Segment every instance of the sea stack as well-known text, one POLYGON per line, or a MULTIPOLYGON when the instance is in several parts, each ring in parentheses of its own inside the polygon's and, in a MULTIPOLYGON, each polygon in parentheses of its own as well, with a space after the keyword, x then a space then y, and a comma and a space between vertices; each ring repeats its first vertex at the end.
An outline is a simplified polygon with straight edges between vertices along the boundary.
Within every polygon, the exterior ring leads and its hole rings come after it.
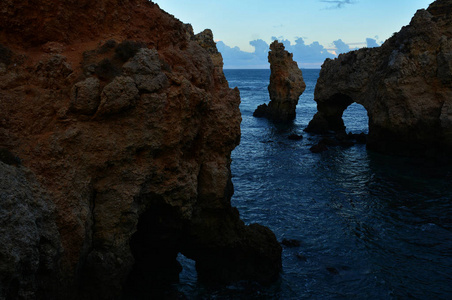
POLYGON ((269 95, 271 100, 268 106, 265 104, 259 106, 253 114, 256 117, 266 117, 276 122, 285 122, 292 121, 296 116, 296 107, 300 95, 304 92, 306 85, 303 79, 302 72, 295 61, 293 61, 293 54, 286 51, 284 45, 275 40, 270 46, 268 58, 271 70, 270 83, 268 87, 269 95))
POLYGON ((281 268, 281 247, 271 229, 256 224, 245 225, 230 201, 233 191, 231 179, 231 152, 240 142, 240 98, 238 89, 230 89, 222 70, 223 63, 209 30, 195 36, 190 25, 184 24, 148 0, 42 1, 4 0, 0 5, 0 299, 120 299, 129 292, 177 282, 181 267, 177 260, 178 252, 194 260, 200 281, 222 283, 240 280, 250 280, 267 283, 277 279, 281 268))
POLYGON ((345 131, 345 126, 342 117, 344 110, 354 102, 361 104, 367 110, 369 121, 368 149, 400 155, 428 157, 443 160, 451 160, 452 146, 452 0, 439 0, 432 3, 427 10, 418 10, 408 26, 403 27, 400 32, 396 33, 380 47, 362 49, 344 54, 333 60, 327 59, 322 66, 314 95, 318 111, 306 130, 317 134, 332 131, 345 131))

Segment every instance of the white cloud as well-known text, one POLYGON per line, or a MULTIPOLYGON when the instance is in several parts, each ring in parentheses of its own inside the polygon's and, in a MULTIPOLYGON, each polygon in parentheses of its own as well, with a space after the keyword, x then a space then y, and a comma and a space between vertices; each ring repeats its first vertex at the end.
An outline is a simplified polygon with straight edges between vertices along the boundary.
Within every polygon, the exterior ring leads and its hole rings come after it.
POLYGON ((357 48, 351 49, 349 45, 342 41, 342 39, 338 39, 340 40, 333 41, 334 46, 336 47, 336 51, 334 51, 338 54, 345 53, 354 50, 358 49, 357 48))
MULTIPOLYGON (((306 44, 303 38, 298 37, 293 43, 281 36, 270 38, 276 40, 284 44, 286 50, 293 54, 293 58, 301 68, 319 68, 326 58, 335 58, 337 55, 359 49, 355 47, 350 49, 350 45, 360 45, 370 47, 378 47, 379 45, 375 39, 367 38, 365 43, 356 43, 348 44, 339 39, 333 42, 335 49, 329 49, 326 48, 318 42, 314 42, 310 44, 306 44)), ((222 54, 225 68, 269 68, 268 58, 269 44, 261 39, 257 39, 250 42, 250 45, 254 47, 254 52, 247 52, 243 51, 238 47, 231 47, 225 44, 221 41, 217 42, 217 48, 222 54)))
MULTIPOLYGON (((254 52, 246 52, 242 51, 237 47, 230 47, 222 42, 221 41, 217 43, 217 48, 222 54, 224 62, 225 68, 269 68, 268 59, 269 44, 261 39, 257 39, 250 42, 250 44, 255 48, 254 52)), ((316 41, 308 45, 304 42, 303 38, 297 38, 294 45, 288 40, 283 37, 272 37, 272 40, 278 40, 284 44, 287 51, 293 53, 294 60, 297 61, 299 66, 303 68, 319 68, 326 58, 332 58, 336 57, 316 41)))
MULTIPOLYGON (((370 48, 378 47, 381 45, 377 43, 376 39, 368 38, 366 40, 367 47, 370 48)), ((377 36, 376 38, 378 38, 377 36)))

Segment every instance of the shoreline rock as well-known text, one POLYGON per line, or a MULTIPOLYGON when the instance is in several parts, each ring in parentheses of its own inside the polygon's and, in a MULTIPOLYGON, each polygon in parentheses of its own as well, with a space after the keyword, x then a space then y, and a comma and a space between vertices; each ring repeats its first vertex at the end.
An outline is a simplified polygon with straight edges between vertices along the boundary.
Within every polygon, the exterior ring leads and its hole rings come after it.
POLYGON ((306 88, 303 78, 301 70, 293 59, 293 54, 286 51, 283 44, 275 40, 270 46, 270 50, 268 56, 268 60, 271 68, 270 83, 268 89, 271 101, 267 104, 260 105, 252 115, 256 117, 265 117, 276 122, 285 122, 292 121, 296 116, 296 107, 299 98, 306 88))
MULTIPOLYGON (((223 63, 209 30, 195 36, 191 27, 160 10, 158 6, 147 0, 61 2, 45 1, 38 7, 26 1, 5 0, 0 3, 0 22, 5 25, 0 33, 0 52, 8 54, 0 60, 0 148, 5 149, 5 161, 15 163, 9 152, 20 158, 21 167, 28 169, 54 208, 50 214, 58 231, 54 234, 55 248, 62 254, 49 261, 50 277, 43 277, 33 270, 29 280, 21 280, 26 270, 18 268, 0 279, 0 298, 5 297, 5 286, 15 278, 18 287, 34 285, 28 298, 57 299, 118 299, 145 267, 147 274, 139 284, 159 285, 151 279, 165 275, 167 283, 176 280, 180 271, 176 258, 179 252, 196 261, 199 280, 225 282, 240 280, 253 280, 268 283, 278 278, 281 267, 281 247, 275 236, 268 228, 258 225, 245 225, 230 201, 233 191, 230 172, 231 152, 240 142, 240 97, 238 89, 230 89, 222 70, 223 63)), ((12 289, 7 297, 20 298, 20 289, 12 289)), ((38 263, 46 263, 45 255, 38 263)))
POLYGON ((452 115, 451 111, 452 79, 452 0, 437 0, 426 10, 418 10, 411 22, 378 48, 362 49, 339 55, 335 60, 327 59, 323 64, 315 90, 315 99, 318 111, 305 131, 315 133, 325 133, 329 131, 344 131, 345 127, 342 118, 343 111, 354 102, 362 104, 368 112, 369 120, 369 134, 367 140, 368 148, 379 152, 409 156, 419 156, 447 161, 451 161, 452 143, 452 115))

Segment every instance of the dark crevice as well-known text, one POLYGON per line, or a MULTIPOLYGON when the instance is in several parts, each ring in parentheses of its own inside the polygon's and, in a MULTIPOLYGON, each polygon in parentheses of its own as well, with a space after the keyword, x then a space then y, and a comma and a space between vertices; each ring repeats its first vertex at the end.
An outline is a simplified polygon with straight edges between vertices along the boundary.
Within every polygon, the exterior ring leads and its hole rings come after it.
POLYGON ((170 285, 179 281, 179 274, 183 268, 177 260, 177 256, 180 251, 180 244, 182 228, 182 224, 178 224, 176 220, 180 220, 177 211, 169 205, 155 202, 161 202, 157 200, 140 216, 137 227, 137 231, 132 235, 130 242, 130 248, 135 261, 133 268, 129 275, 124 287, 124 293, 127 297, 143 295, 150 295, 156 298, 165 297, 164 293, 168 292, 170 285))
POLYGON ((349 96, 342 94, 336 94, 328 101, 324 103, 319 103, 318 108, 319 112, 322 112, 329 125, 329 129, 333 131, 340 131, 345 130, 343 119, 342 120, 343 113, 347 108, 350 105, 354 102, 349 96))

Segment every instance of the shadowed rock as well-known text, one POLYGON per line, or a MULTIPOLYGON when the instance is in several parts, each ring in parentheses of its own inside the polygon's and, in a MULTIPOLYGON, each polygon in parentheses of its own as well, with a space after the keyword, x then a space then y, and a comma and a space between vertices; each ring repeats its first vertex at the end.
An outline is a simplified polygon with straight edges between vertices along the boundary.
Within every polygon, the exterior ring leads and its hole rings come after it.
POLYGON ((362 104, 367 111, 369 118, 369 134, 367 140, 368 148, 383 152, 407 155, 418 155, 448 160, 452 151, 452 15, 452 0, 437 0, 426 10, 419 10, 412 19, 411 23, 389 39, 380 48, 364 49, 342 54, 335 60, 327 59, 322 67, 315 91, 318 112, 309 124, 307 131, 317 133, 324 133, 330 131, 344 131, 345 127, 342 118, 343 111, 354 102, 362 104))
POLYGON ((275 40, 270 46, 270 51, 268 57, 271 69, 270 82, 268 89, 271 100, 268 105, 260 105, 253 114, 256 117, 266 117, 276 122, 285 122, 292 121, 296 116, 296 107, 299 97, 304 91, 306 87, 302 76, 302 72, 295 61, 293 61, 293 54, 286 51, 283 44, 275 40))
POLYGON ((181 268, 176 259, 178 253, 195 260, 199 281, 221 283, 242 280, 252 280, 268 283, 277 279, 281 268, 281 247, 269 228, 254 224, 247 226, 240 220, 238 210, 232 207, 231 152, 240 142, 240 98, 238 89, 230 89, 223 72, 221 54, 217 51, 210 29, 195 37, 190 26, 182 23, 148 0, 51 1, 36 2, 4 0, 0 5, 0 53, 7 53, 0 63, 0 120, 5 120, 0 127, 0 149, 8 149, 0 158, 14 167, 0 162, 2 198, 0 213, 1 232, 0 263, 0 299, 120 299, 124 290, 129 291, 137 286, 156 287, 176 281, 181 268), (22 180, 21 169, 28 169, 34 181, 22 180), (29 191, 38 185, 45 199, 29 191), (55 55, 48 47, 59 44, 55 55), (21 158, 22 166, 16 165, 15 155, 21 158), (6 239, 11 236, 18 239, 10 244, 6 239), (42 208, 46 203, 53 209, 42 208))
POLYGON ((32 174, 25 168, 17 168, 0 162, 0 275, 0 299, 35 299, 40 294, 54 294, 58 288, 56 279, 59 274, 58 261, 62 251, 59 235, 55 222, 54 206, 32 174))
POLYGON ((312 146, 309 150, 313 153, 319 153, 324 152, 328 150, 328 147, 323 143, 319 143, 317 144, 312 146))
POLYGON ((98 115, 109 115, 121 112, 135 105, 135 103, 139 97, 139 91, 134 80, 130 77, 118 76, 112 82, 105 86, 101 94, 101 101, 98 110, 98 115))
POLYGON ((100 101, 100 83, 98 79, 94 77, 90 77, 83 81, 76 83, 73 87, 71 91, 71 98, 70 109, 77 113, 90 115, 95 113, 99 105, 100 101))
POLYGON ((294 140, 298 141, 303 139, 303 136, 301 135, 296 134, 292 134, 288 136, 289 141, 290 140, 294 140))

